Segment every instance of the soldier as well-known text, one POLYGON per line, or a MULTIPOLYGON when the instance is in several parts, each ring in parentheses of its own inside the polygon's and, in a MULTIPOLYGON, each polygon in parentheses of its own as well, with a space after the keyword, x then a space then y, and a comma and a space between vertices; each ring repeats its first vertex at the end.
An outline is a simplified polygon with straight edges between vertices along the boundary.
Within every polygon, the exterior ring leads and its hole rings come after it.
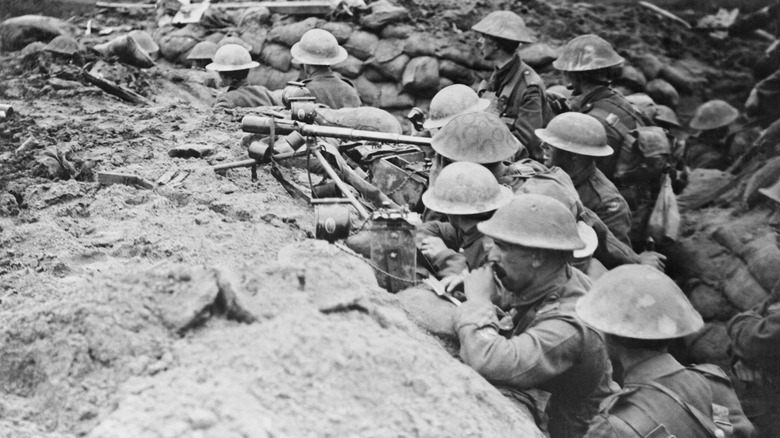
POLYGON ((460 84, 453 84, 442 89, 433 97, 430 103, 430 108, 429 115, 422 126, 430 132, 434 134, 456 116, 471 113, 485 111, 489 106, 491 101, 479 97, 470 87, 460 84))
POLYGON ((685 154, 686 163, 692 168, 708 168, 725 169, 730 164, 729 155, 731 144, 734 138, 734 132, 730 132, 731 125, 739 116, 738 110, 723 100, 712 100, 700 105, 689 125, 691 129, 700 131, 696 137, 691 137, 687 140, 685 154))
POLYGON ((488 81, 481 84, 478 93, 493 102, 488 111, 502 117, 515 135, 527 149, 532 159, 541 160, 540 143, 533 133, 533 129, 542 128, 554 116, 546 98, 544 82, 534 70, 522 61, 516 52, 520 44, 533 42, 533 38, 521 17, 510 11, 493 11, 471 28, 480 34, 481 53, 485 60, 495 63, 495 69, 488 81))
POLYGON ((247 85, 247 79, 250 69, 258 67, 259 63, 251 59, 251 55, 244 47, 234 44, 226 44, 218 49, 213 58, 213 62, 206 66, 207 70, 218 72, 222 83, 228 87, 227 91, 217 97, 214 108, 225 108, 271 106, 282 105, 279 97, 271 93, 266 87, 258 85, 247 85))
POLYGON ((749 437, 754 429, 743 412, 726 374, 715 365, 702 365, 686 368, 667 353, 667 346, 674 339, 695 333, 704 325, 702 319, 673 280, 656 270, 640 265, 629 265, 616 268, 596 280, 590 290, 576 305, 576 312, 586 324, 606 334, 612 357, 620 361, 624 374, 624 389, 602 403, 585 436, 589 438, 677 437, 698 438, 749 437))
MULTIPOLYGON (((735 376, 745 384, 744 399, 747 413, 761 432, 760 436, 775 437, 780 433, 780 284, 778 284, 768 299, 752 309, 734 316, 728 324, 728 330, 731 340, 734 363, 733 367, 735 376)), ((780 201, 775 194, 773 200, 780 201)))
POLYGON ((339 45, 335 37, 327 31, 320 29, 312 29, 303 34, 300 41, 292 46, 291 53, 294 59, 303 65, 303 71, 306 78, 302 82, 315 98, 317 103, 323 104, 333 109, 361 107, 361 100, 353 84, 332 71, 331 66, 345 60, 348 55, 345 49, 339 45))
POLYGON ((601 122, 607 132, 607 143, 616 153, 596 162, 598 167, 608 179, 614 182, 627 202, 634 216, 631 239, 636 248, 641 249, 645 242, 645 227, 660 188, 661 173, 666 163, 658 169, 656 157, 671 155, 671 144, 662 132, 647 131, 649 145, 642 144, 643 138, 638 139, 631 132, 650 123, 641 111, 610 87, 614 68, 622 64, 625 60, 616 53, 608 42, 595 35, 590 34, 577 37, 567 43, 552 66, 563 72, 573 91, 572 110, 593 116, 601 122), (645 157, 650 158, 651 166, 643 166, 645 157))
POLYGON ((509 202, 513 195, 509 188, 499 184, 489 170, 479 164, 467 162, 455 162, 444 168, 435 183, 422 195, 422 200, 426 207, 447 216, 449 222, 433 221, 425 222, 418 226, 417 233, 418 247, 446 288, 454 281, 459 283, 462 272, 484 265, 493 242, 476 229, 477 223, 489 219, 495 210, 509 202))
POLYGON ((597 167, 595 157, 606 157, 614 152, 607 144, 605 130, 598 120, 585 114, 570 112, 556 116, 545 129, 538 129, 534 132, 543 142, 545 153, 545 165, 549 167, 558 166, 570 176, 582 203, 597 215, 621 242, 630 245, 629 233, 631 228, 631 214, 627 203, 613 183, 607 179, 597 167))
POLYGON ((563 204, 545 195, 515 195, 510 203, 498 209, 490 219, 477 225, 478 230, 495 241, 489 257, 493 264, 473 270, 465 279, 464 286, 467 301, 459 307, 453 317, 453 324, 460 340, 460 355, 463 361, 493 383, 513 392, 537 388, 551 394, 547 411, 549 418, 549 433, 552 438, 582 436, 587 428, 587 422, 596 412, 600 400, 617 390, 617 386, 611 379, 611 367, 604 342, 599 333, 583 324, 574 312, 574 304, 589 288, 590 280, 582 273, 568 265, 573 251, 584 248, 585 244, 578 235, 575 219, 563 204))

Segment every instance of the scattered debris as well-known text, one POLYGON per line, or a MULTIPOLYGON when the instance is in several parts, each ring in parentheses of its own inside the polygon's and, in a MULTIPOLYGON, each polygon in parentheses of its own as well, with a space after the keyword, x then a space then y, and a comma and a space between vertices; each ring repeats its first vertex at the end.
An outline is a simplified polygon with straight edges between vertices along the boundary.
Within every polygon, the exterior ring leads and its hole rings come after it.
POLYGON ((141 177, 135 175, 118 173, 102 172, 98 172, 97 176, 98 182, 102 185, 124 184, 139 187, 145 189, 153 189, 155 185, 141 177))

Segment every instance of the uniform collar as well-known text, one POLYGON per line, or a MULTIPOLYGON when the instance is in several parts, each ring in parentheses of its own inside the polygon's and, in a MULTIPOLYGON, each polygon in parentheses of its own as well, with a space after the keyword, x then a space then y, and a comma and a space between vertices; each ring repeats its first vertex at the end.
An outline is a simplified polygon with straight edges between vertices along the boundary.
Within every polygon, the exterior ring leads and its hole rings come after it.
POLYGON ((324 69, 320 70, 316 70, 311 73, 308 77, 307 79, 322 78, 328 78, 335 77, 335 75, 333 71, 329 69, 326 70, 324 69))
POLYGON ((686 369, 668 353, 662 353, 648 358, 635 364, 625 371, 625 383, 640 383, 652 381, 662 377, 686 369))
POLYGON ((494 72, 495 84, 496 85, 504 84, 506 82, 515 75, 518 71, 522 69, 523 65, 519 55, 515 54, 511 60, 511 61, 502 67, 496 67, 494 72))
POLYGON ((601 100, 609 97, 617 93, 609 87, 604 85, 598 86, 587 93, 574 98, 572 105, 573 110, 580 111, 587 105, 595 101, 601 100))
POLYGON ((565 285, 570 279, 571 268, 568 265, 550 274, 545 278, 540 279, 537 284, 520 291, 512 291, 507 304, 507 308, 525 307, 536 302, 542 304, 548 301, 553 301, 559 299, 565 292, 561 286, 565 285))
POLYGON ((573 184, 575 188, 580 186, 584 182, 591 178, 595 174, 597 170, 596 166, 595 161, 591 161, 589 165, 582 169, 578 172, 570 174, 571 179, 573 184))

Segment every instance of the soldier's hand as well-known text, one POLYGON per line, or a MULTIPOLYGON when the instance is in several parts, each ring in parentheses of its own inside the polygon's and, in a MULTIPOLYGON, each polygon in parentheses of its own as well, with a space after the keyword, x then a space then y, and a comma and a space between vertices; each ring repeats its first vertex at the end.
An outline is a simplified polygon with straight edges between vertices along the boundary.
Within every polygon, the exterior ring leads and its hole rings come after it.
POLYGON ((454 291, 459 287, 463 287, 464 281, 463 276, 468 274, 466 273, 459 274, 453 274, 446 276, 439 281, 445 287, 445 291, 450 293, 454 291))
POLYGON ((491 266, 484 266, 471 271, 464 278, 464 291, 468 300, 478 300, 487 301, 492 303, 498 294, 495 283, 493 270, 491 266))
POLYGON ((433 257, 440 252, 446 250, 447 248, 445 244, 441 238, 432 236, 426 238, 422 240, 420 247, 421 252, 424 256, 429 258, 433 257))
POLYGON ((651 266, 657 269, 662 272, 666 271, 665 270, 665 266, 666 256, 657 252, 653 251, 645 251, 638 255, 640 259, 640 264, 651 266))

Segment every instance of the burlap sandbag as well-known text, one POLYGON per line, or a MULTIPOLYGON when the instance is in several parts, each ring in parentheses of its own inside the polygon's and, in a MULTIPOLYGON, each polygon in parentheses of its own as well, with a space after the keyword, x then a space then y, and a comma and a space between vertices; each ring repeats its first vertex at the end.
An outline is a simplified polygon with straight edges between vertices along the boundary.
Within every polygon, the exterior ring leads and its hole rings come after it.
POLYGON ((294 69, 291 69, 287 72, 283 72, 262 64, 261 66, 250 70, 248 81, 249 85, 262 85, 271 90, 279 90, 284 88, 289 81, 299 80, 300 72, 294 69))
POLYGON ((52 17, 37 15, 26 15, 22 16, 10 18, 0 23, 0 48, 4 51, 11 51, 20 50, 32 42, 39 41, 47 43, 56 37, 62 35, 74 35, 76 30, 74 26, 62 20, 52 17))
POLYGON ((471 85, 474 81, 474 74, 472 70, 464 66, 449 60, 439 60, 439 71, 441 76, 449 79, 456 83, 471 85))
POLYGON ((339 44, 343 44, 346 43, 354 30, 351 24, 340 22, 324 22, 319 25, 319 28, 327 31, 333 35, 336 39, 339 44))
POLYGON ((281 44, 273 43, 265 44, 265 45, 262 51, 261 56, 264 63, 282 72, 286 72, 290 70, 293 58, 288 47, 281 44))
POLYGON ((673 87, 681 92, 690 93, 695 89, 697 82, 692 76, 685 71, 671 65, 665 65, 659 73, 659 77, 670 83, 673 87))
POLYGON ((545 43, 533 43, 535 44, 524 45, 518 52, 519 55, 524 62, 535 69, 540 69, 549 65, 558 58, 558 52, 551 46, 545 43))
POLYGON ((316 28, 321 24, 321 20, 315 17, 310 17, 298 22, 276 26, 271 29, 268 34, 268 40, 271 41, 280 43, 290 47, 299 41, 306 31, 316 28))
POLYGON ((646 86, 646 92, 653 100, 657 104, 668 106, 673 109, 676 109, 679 104, 680 98, 676 89, 668 82, 662 79, 653 79, 646 86))
POLYGON ((244 41, 252 46, 250 53, 255 59, 260 56, 263 50, 267 38, 268 30, 262 25, 253 24, 239 28, 239 37, 244 41))
POLYGON ((346 50, 352 55, 359 59, 364 61, 373 55, 379 43, 379 38, 375 34, 364 31, 354 31, 343 45, 346 50))
POLYGON ((732 305, 723 292, 705 283, 696 280, 687 294, 692 304, 705 320, 710 320, 714 319, 724 321, 726 321, 738 312, 736 308, 732 305))
POLYGON ((347 59, 340 63, 336 64, 332 66, 333 70, 337 72, 343 76, 350 79, 355 78, 359 76, 363 70, 364 65, 362 61, 358 59, 351 55, 348 55, 347 59))
POLYGON ((406 39, 404 47, 404 52, 411 57, 424 56, 432 56, 436 55, 437 50, 441 44, 437 39, 432 38, 430 34, 416 32, 413 33, 406 39))
POLYGON ((361 107, 357 108, 348 108, 336 109, 324 108, 318 109, 318 113, 330 124, 337 126, 355 129, 396 134, 402 134, 403 130, 401 125, 395 117, 387 111, 373 107, 361 107))
POLYGON ((383 82, 378 84, 380 92, 379 96, 378 107, 386 109, 399 109, 410 108, 414 105, 414 101, 410 95, 404 92, 401 86, 392 82, 383 82))
POLYGON ((378 104, 380 92, 379 87, 373 82, 366 78, 365 74, 363 74, 352 81, 358 91, 361 101, 364 106, 374 106, 378 104))
POLYGON ((407 54, 402 54, 397 57, 389 61, 382 63, 376 62, 376 59, 370 59, 367 64, 366 74, 370 68, 376 72, 377 76, 367 75, 368 79, 377 78, 377 81, 388 80, 392 80, 398 82, 402 80, 404 71, 411 58, 407 54))
POLYGON ((660 59, 654 55, 649 53, 643 54, 633 58, 632 63, 634 65, 640 70, 648 81, 650 81, 658 77, 665 64, 660 59))
POLYGON ((380 33, 380 38, 394 38, 405 39, 409 37, 414 31, 414 27, 409 24, 391 24, 383 27, 380 33))
POLYGON ((201 41, 205 31, 198 26, 188 25, 183 28, 175 30, 163 36, 157 41, 160 48, 160 52, 165 59, 171 62, 178 63, 188 63, 186 57, 189 52, 197 43, 201 41))
POLYGON ((772 185, 780 179, 780 157, 775 157, 765 164, 748 179, 745 189, 742 195, 742 201, 749 206, 753 206, 759 202, 766 200, 766 198, 758 192, 759 189, 768 187, 772 185))
POLYGON ((409 18, 409 12, 406 8, 395 5, 386 0, 379 0, 370 4, 371 13, 360 18, 360 23, 363 28, 374 30, 379 29, 391 23, 400 21, 409 18))
POLYGON ((688 359, 694 363, 710 363, 722 366, 728 367, 729 361, 728 347, 730 343, 727 331, 724 323, 716 322, 707 323, 698 333, 685 337, 684 341, 687 347, 688 359))
POLYGON ((432 96, 438 91, 439 79, 439 73, 438 60, 433 57, 418 57, 410 60, 404 71, 402 79, 402 83, 404 90, 420 96, 432 96))

